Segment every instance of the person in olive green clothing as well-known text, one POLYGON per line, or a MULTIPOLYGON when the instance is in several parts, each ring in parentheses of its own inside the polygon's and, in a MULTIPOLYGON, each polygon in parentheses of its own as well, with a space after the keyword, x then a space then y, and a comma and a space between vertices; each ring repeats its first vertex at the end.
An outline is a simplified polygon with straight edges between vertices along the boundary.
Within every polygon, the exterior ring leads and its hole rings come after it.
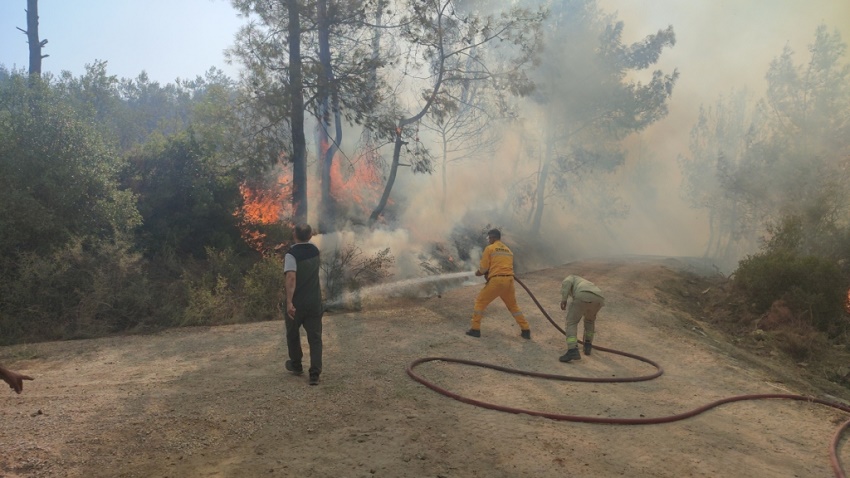
POLYGON ((307 224, 297 224, 294 230, 295 242, 286 254, 284 260, 286 299, 285 323, 287 346, 290 359, 285 362, 285 369, 300 376, 303 372, 302 360, 303 356, 300 334, 300 327, 304 326, 310 351, 309 385, 317 385, 322 371, 322 317, 324 311, 319 277, 320 263, 320 253, 317 247, 309 242, 313 235, 311 226, 307 224))
POLYGON ((579 322, 584 318, 584 331, 583 342, 585 355, 590 355, 592 351, 592 343, 595 331, 595 322, 599 311, 604 305, 604 299, 601 289, 591 282, 581 277, 574 275, 569 275, 562 281, 561 294, 562 300, 560 304, 561 310, 567 310, 568 299, 573 298, 566 316, 566 338, 568 351, 558 359, 562 362, 568 362, 581 359, 578 348, 577 331, 579 322))

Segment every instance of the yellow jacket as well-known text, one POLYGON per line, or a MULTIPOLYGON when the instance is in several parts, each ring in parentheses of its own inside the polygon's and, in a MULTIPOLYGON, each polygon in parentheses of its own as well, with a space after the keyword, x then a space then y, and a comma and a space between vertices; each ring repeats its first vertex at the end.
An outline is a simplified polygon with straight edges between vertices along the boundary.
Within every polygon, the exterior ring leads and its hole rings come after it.
POLYGON ((513 265, 513 253, 505 244, 498 240, 485 248, 482 254, 479 269, 479 273, 486 274, 490 278, 498 276, 514 276, 513 265))

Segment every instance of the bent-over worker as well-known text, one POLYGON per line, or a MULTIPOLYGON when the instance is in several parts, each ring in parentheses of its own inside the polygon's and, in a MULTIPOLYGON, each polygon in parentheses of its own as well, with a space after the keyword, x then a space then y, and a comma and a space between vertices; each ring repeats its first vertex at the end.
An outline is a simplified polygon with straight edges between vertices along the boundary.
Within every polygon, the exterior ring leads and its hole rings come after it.
POLYGON ((590 355, 592 350, 592 343, 595 331, 595 322, 599 311, 604 305, 604 299, 601 289, 591 282, 581 277, 574 275, 569 275, 562 281, 560 309, 566 311, 568 298, 573 297, 566 316, 566 338, 568 351, 558 359, 562 362, 568 362, 581 359, 578 348, 577 331, 579 322, 584 318, 584 331, 583 342, 585 355, 590 355))

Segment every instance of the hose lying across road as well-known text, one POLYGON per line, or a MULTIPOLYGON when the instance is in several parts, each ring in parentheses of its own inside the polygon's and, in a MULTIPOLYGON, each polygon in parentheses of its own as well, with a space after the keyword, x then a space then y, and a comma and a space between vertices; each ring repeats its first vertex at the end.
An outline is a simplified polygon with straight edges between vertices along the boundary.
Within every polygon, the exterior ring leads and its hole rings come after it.
MULTIPOLYGON (((520 375, 564 381, 606 383, 647 381, 663 375, 663 368, 654 361, 634 354, 594 345, 594 350, 606 352, 631 358, 650 364, 656 368, 656 372, 649 375, 619 378, 601 378, 568 376, 525 371, 469 360, 444 357, 428 357, 417 359, 407 367, 407 374, 416 381, 441 394, 462 402, 489 409, 511 413, 532 415, 562 421, 630 425, 641 425, 667 423, 692 417, 724 404, 734 402, 767 399, 782 399, 802 401, 824 405, 850 413, 850 406, 806 396, 787 394, 763 394, 739 395, 715 401, 695 409, 671 416, 648 418, 613 418, 569 415, 529 410, 505 406, 468 398, 440 387, 426 380, 414 372, 414 368, 426 362, 437 361, 470 365, 520 375)), ((834 433, 830 451, 830 462, 836 478, 847 478, 838 457, 838 449, 843 433, 850 428, 850 419, 834 433)), ((515 277, 516 282, 522 286, 549 322, 565 336, 565 331, 555 323, 525 284, 515 277)))

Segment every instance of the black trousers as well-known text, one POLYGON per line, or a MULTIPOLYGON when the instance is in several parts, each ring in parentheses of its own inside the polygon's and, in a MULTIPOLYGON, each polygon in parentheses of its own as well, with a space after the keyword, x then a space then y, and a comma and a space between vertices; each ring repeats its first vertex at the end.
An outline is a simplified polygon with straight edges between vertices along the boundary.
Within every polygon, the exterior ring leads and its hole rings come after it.
POLYGON ((302 363, 303 353, 301 344, 300 329, 302 325, 305 330, 310 351, 310 363, 309 372, 319 374, 322 370, 322 319, 323 313, 313 314, 304 314, 297 312, 294 319, 285 314, 285 319, 286 335, 289 357, 293 363, 298 364, 302 363))

